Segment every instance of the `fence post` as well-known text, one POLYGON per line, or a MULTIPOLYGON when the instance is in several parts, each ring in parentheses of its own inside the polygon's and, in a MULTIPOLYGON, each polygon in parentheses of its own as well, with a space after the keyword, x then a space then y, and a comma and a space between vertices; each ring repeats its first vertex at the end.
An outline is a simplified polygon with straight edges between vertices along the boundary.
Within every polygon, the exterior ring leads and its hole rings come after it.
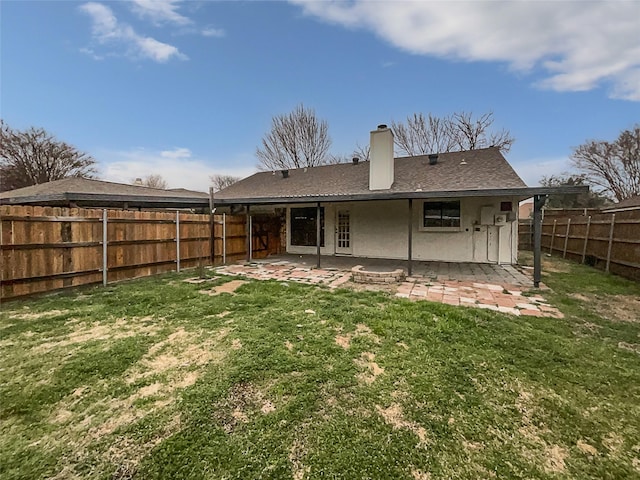
POLYGON ((103 225, 103 280, 103 286, 107 286, 107 280, 108 269, 107 244, 108 240, 107 229, 108 224, 107 217, 107 210, 103 208, 103 217, 102 221, 103 225))
POLYGON ((222 237, 222 255, 223 265, 226 265, 226 213, 223 213, 222 237))
POLYGON ((553 250, 553 243, 554 243, 556 227, 557 219, 554 219, 554 220, 551 237, 550 241, 549 254, 551 254, 553 250))
POLYGON ((613 213, 611 219, 611 224, 609 237, 608 248, 606 263, 605 272, 609 273, 610 267, 610 262, 612 247, 613 238, 615 222, 615 213, 613 213))
POLYGON ((588 216, 587 222, 586 229, 585 237, 583 246, 582 259, 581 263, 584 264, 585 262, 587 247, 588 239, 590 230, 591 216, 588 216))
POLYGON ((563 258, 566 258, 566 254, 568 241, 570 228, 571 222, 571 218, 568 218, 567 221, 564 244, 563 251, 563 258))
POLYGON ((180 224, 179 211, 176 211, 176 258, 177 272, 180 272, 180 224))

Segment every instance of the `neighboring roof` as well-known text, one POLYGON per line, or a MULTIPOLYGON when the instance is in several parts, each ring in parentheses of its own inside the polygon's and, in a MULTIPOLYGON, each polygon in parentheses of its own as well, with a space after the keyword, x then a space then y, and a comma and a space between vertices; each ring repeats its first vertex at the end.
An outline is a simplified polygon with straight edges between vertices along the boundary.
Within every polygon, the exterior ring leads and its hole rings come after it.
POLYGON ((30 204, 41 205, 58 205, 67 206, 71 203, 81 206, 152 208, 186 208, 207 207, 210 196, 206 193, 181 189, 167 190, 75 177, 69 177, 63 179, 0 193, 0 204, 26 205, 30 204))
POLYGON ((636 195, 621 201, 615 204, 608 207, 602 209, 603 212, 608 213, 612 213, 621 211, 634 210, 640 209, 640 195, 636 195))
POLYGON ((390 190, 369 190, 369 162, 339 164, 289 170, 288 178, 283 178, 282 172, 259 172, 228 187, 215 194, 215 204, 301 202, 441 197, 452 196, 487 196, 499 194, 527 197, 548 193, 546 187, 528 188, 496 147, 439 154, 437 164, 430 165, 428 155, 394 158, 394 182, 390 190))

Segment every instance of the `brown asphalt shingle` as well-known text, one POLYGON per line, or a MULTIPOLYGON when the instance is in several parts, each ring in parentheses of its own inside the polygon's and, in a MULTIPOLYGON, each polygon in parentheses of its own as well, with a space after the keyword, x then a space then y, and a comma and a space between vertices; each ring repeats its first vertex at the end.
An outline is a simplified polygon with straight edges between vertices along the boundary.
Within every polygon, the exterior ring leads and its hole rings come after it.
POLYGON ((280 172, 259 172, 232 185, 215 194, 216 198, 227 200, 290 197, 358 195, 359 194, 425 192, 444 192, 476 191, 511 188, 525 188, 526 184, 519 177, 497 148, 493 147, 484 149, 440 154, 436 165, 430 165, 428 156, 403 157, 395 159, 394 182, 390 190, 369 191, 369 162, 361 162, 356 165, 350 163, 289 170, 289 177, 284 179, 280 172))

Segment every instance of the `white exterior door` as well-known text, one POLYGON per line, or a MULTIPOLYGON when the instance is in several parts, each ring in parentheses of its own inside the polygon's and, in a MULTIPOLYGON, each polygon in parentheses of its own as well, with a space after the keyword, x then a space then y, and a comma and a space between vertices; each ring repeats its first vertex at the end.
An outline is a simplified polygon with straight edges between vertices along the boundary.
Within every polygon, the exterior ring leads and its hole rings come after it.
POLYGON ((352 242, 350 226, 350 210, 340 209, 336 213, 336 228, 335 251, 336 254, 349 255, 352 253, 352 242))

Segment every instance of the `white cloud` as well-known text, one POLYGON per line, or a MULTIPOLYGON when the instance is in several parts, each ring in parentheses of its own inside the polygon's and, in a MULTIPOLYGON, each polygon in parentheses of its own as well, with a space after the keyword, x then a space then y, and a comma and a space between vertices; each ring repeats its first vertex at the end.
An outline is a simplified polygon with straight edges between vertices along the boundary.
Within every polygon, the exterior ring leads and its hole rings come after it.
POLYGON ((192 152, 187 148, 174 148, 176 149, 161 151, 160 156, 164 158, 176 160, 177 159, 183 159, 192 157, 192 152))
POLYGON ((181 0, 132 0, 132 10, 141 17, 151 20, 154 24, 159 25, 169 23, 182 26, 192 24, 191 20, 177 12, 181 0))
POLYGON ((143 178, 152 174, 159 174, 166 180, 170 188, 183 188, 206 192, 210 185, 209 175, 218 174, 246 177, 256 172, 255 161, 252 155, 248 155, 234 158, 232 162, 224 162, 235 166, 231 167, 225 166, 222 162, 210 161, 194 157, 188 148, 176 148, 172 150, 158 151, 140 148, 123 151, 113 151, 109 150, 97 151, 94 156, 98 161, 100 170, 100 177, 105 180, 121 183, 131 183, 136 178, 143 178))
MULTIPOLYGON (((181 53, 177 47, 159 41, 153 38, 137 34, 132 27, 118 21, 110 8, 102 4, 94 2, 90 2, 79 6, 81 10, 92 18, 92 34, 95 41, 102 45, 118 45, 124 48, 125 55, 136 58, 147 58, 160 63, 166 62, 173 58, 188 59, 185 55, 181 53)), ((92 49, 85 48, 81 51, 91 52, 92 56, 97 57, 92 49)))
POLYGON ((369 29, 393 45, 413 53, 469 61, 495 61, 508 63, 512 70, 523 72, 539 69, 545 72, 546 78, 536 83, 539 87, 560 91, 584 91, 606 84, 610 85, 610 97, 640 102, 640 2, 632 1, 555 2, 551 1, 397 2, 289 0, 295 4, 300 5, 306 14, 348 27, 369 29))
POLYGON ((517 161, 511 161, 513 168, 528 186, 535 186, 539 185, 540 181, 543 176, 547 176, 558 175, 571 170, 570 161, 568 157, 553 157, 549 158, 534 158, 526 160, 517 161))
POLYGON ((226 34, 225 30, 211 27, 207 27, 201 30, 201 34, 206 37, 213 37, 220 38, 225 36, 226 34))

